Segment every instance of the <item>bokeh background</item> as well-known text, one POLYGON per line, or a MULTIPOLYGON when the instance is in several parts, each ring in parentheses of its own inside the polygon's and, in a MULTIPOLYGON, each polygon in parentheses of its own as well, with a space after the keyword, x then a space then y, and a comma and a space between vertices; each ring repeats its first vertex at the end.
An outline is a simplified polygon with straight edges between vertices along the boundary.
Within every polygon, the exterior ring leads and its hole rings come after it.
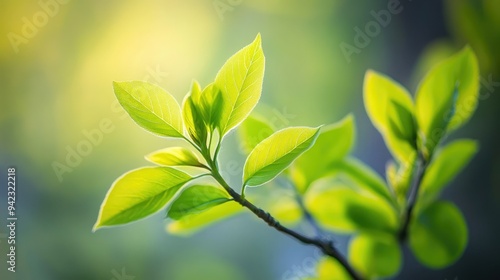
MULTIPOLYGON (((483 84, 477 112, 468 124, 449 138, 467 137, 480 140, 481 150, 472 162, 444 193, 444 197, 457 203, 467 219, 469 230, 469 244, 461 260, 446 269, 435 271, 423 268, 405 248, 404 265, 398 279, 494 279, 500 272, 498 262, 500 223, 500 133, 498 128, 500 97, 500 2, 495 0, 400 1, 401 10, 355 54, 345 56, 340 47, 343 42, 354 46, 355 27, 363 28, 374 19, 372 11, 386 10, 390 1, 304 0, 211 0, 79 1, 2 1, 0 33, 0 82, 1 88, 0 111, 0 204, 2 224, 6 223, 6 179, 8 167, 16 167, 18 182, 17 273, 6 272, 6 226, 0 226, 0 279, 44 280, 63 279, 157 279, 180 280, 207 279, 227 280, 288 279, 286 275, 314 273, 312 267, 317 256, 313 250, 277 233, 250 215, 230 219, 187 238, 168 235, 165 231, 165 222, 161 214, 128 226, 91 232, 102 200, 110 185, 123 172, 147 164, 142 155, 163 147, 172 145, 174 141, 157 138, 136 126, 116 105, 112 87, 113 80, 147 80, 165 88, 181 101, 194 77, 204 85, 211 81, 226 59, 261 33, 267 62, 263 96, 257 110, 268 114, 276 126, 315 125, 337 121, 350 112, 355 114, 358 131, 355 154, 382 174, 389 155, 380 136, 367 118, 362 101, 362 82, 365 71, 371 68, 388 74, 414 92, 418 81, 429 66, 467 44, 472 46, 480 58, 482 78, 497 84, 483 84), (112 125, 78 162, 58 178, 53 168, 54 162, 65 164, 67 155, 86 139, 85 135, 99 129, 103 121, 112 125), (13 33, 22 36, 23 28, 28 37, 13 42, 13 33), (44 17, 44 3, 49 3, 50 14, 44 17), (38 26, 24 27, 35 21, 38 26)), ((222 152, 223 163, 242 166, 243 160, 232 134, 222 152)), ((345 252, 348 238, 336 235, 337 245, 345 252)), ((236 181, 239 174, 230 174, 236 181)))

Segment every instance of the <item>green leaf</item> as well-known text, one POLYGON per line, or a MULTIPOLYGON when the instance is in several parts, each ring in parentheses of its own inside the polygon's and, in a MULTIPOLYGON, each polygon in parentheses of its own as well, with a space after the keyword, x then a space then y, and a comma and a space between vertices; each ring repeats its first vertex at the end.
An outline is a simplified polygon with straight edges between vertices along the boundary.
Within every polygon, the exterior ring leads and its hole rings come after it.
POLYGON ((213 83, 207 86, 203 91, 201 95, 200 103, 202 108, 202 112, 205 123, 210 127, 212 131, 219 125, 220 119, 222 112, 223 100, 222 94, 219 88, 213 83))
POLYGON ((229 202, 218 205, 198 214, 193 214, 172 222, 167 225, 167 231, 172 234, 181 235, 188 235, 200 230, 210 225, 233 216, 242 212, 244 208, 238 203, 233 201, 229 201, 229 202))
POLYGON ((440 63, 431 70, 422 81, 417 91, 416 98, 416 117, 419 129, 420 144, 424 150, 424 155, 429 158, 442 137, 448 132, 458 128, 468 121, 476 108, 479 91, 479 74, 477 58, 473 52, 469 47, 465 47, 462 51, 440 63))
POLYGON ((188 133, 190 137, 194 142, 200 146, 206 145, 207 133, 207 129, 204 121, 204 117, 202 112, 201 101, 201 94, 202 94, 200 86, 197 81, 193 81, 190 92, 190 94, 186 96, 183 102, 182 109, 182 114, 184 121, 185 126, 188 133))
POLYGON ((394 162, 389 162, 386 168, 386 177, 389 184, 394 191, 398 200, 400 204, 406 201, 407 193, 410 188, 411 183, 413 178, 413 174, 416 166, 416 154, 413 154, 413 157, 410 157, 408 161, 397 164, 394 162))
POLYGON ((331 172, 331 164, 340 161, 351 151, 355 137, 355 127, 353 115, 349 115, 342 120, 334 124, 322 128, 320 133, 314 145, 296 160, 291 168, 293 181, 301 193, 305 192, 311 183, 331 172))
POLYGON ((317 263, 317 273, 318 277, 317 280, 348 280, 352 279, 343 266, 336 260, 330 257, 324 257, 317 263))
POLYGON ((305 200, 305 206, 320 225, 326 229, 338 232, 349 233, 361 231, 377 231, 393 233, 397 231, 398 225, 398 219, 394 209, 384 200, 379 197, 363 193, 357 192, 341 185, 332 185, 322 188, 318 188, 314 187, 306 193, 305 200))
POLYGON ((427 193, 432 194, 438 194, 443 188, 447 184, 464 168, 476 153, 478 149, 478 145, 476 141, 462 139, 464 140, 457 140, 449 144, 439 151, 434 157, 434 158, 428 167, 422 182, 421 189, 421 194, 427 193))
POLYGON ((427 208, 415 219, 410 226, 409 244, 411 249, 418 260, 423 264, 431 268, 437 269, 445 267, 455 262, 462 254, 466 247, 467 241, 467 227, 463 217, 459 210, 454 204, 447 202, 435 202, 427 208))
POLYGON ((351 157, 346 158, 346 159, 331 166, 333 172, 336 172, 336 176, 347 176, 347 178, 342 177, 348 180, 354 184, 358 188, 381 197, 385 199, 389 202, 392 202, 392 197, 388 189, 386 184, 382 178, 374 171, 368 166, 358 159, 351 157))
POLYGON ((203 185, 194 185, 184 190, 179 197, 175 199, 167 213, 167 216, 175 220, 179 220, 187 216, 205 211, 213 207, 231 200, 226 191, 218 187, 203 185))
POLYGON ((94 227, 94 231, 101 227, 125 224, 144 218, 156 212, 165 206, 183 185, 190 181, 192 177, 181 171, 168 167, 144 167, 126 173, 116 180, 108 192, 101 206, 98 218, 94 227))
POLYGON ((293 226, 300 222, 303 216, 303 213, 301 208, 297 201, 292 197, 288 197, 284 196, 276 199, 271 205, 267 208, 270 214, 281 223, 288 226, 293 226))
POLYGON ((240 139, 241 147, 246 154, 249 154, 255 147, 259 143, 263 140, 270 136, 275 132, 273 128, 262 118, 258 116, 254 115, 250 115, 246 120, 242 122, 242 123, 238 129, 238 135, 240 139))
POLYGON ((250 113, 259 101, 261 95, 265 64, 265 59, 261 44, 261 38, 259 33, 253 43, 243 48, 230 58, 226 62, 220 70, 215 79, 215 83, 222 92, 223 101, 222 102, 222 112, 220 118, 220 129, 221 135, 224 135, 230 130, 242 122, 250 113))
POLYGON ((183 128, 180 108, 174 97, 160 87, 146 82, 138 81, 113 83, 115 94, 119 102, 125 110, 137 124, 148 131, 160 136, 183 137, 183 128))
POLYGON ((396 274, 400 269, 402 262, 402 254, 397 240, 392 235, 374 234, 362 234, 353 238, 349 246, 349 260, 354 267, 369 279, 381 277, 388 277, 396 274))
POLYGON ((186 148, 180 147, 170 147, 168 148, 162 149, 149 154, 145 158, 149 161, 156 164, 166 166, 188 166, 205 167, 199 160, 197 156, 190 150, 186 148))
POLYGON ((369 117, 374 125, 383 136, 387 146, 394 157, 401 161, 407 161, 408 155, 413 153, 416 147, 416 131, 413 114, 414 108, 413 102, 410 95, 406 89, 398 83, 387 77, 374 71, 370 70, 365 74, 364 89, 364 97, 365 107, 369 117))
POLYGON ((319 133, 319 128, 301 127, 291 127, 279 131, 271 135, 256 146, 249 155, 245 163, 243 178, 244 185, 253 186, 261 185, 272 180, 284 170, 299 156, 313 145, 319 133))

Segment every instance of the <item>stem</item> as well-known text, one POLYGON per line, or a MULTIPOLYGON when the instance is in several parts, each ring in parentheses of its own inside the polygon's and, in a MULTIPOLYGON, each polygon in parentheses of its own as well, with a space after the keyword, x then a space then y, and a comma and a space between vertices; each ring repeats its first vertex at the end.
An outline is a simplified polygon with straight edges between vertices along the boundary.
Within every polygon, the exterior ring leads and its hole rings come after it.
POLYGON ((310 238, 299 233, 282 225, 272 216, 267 212, 259 208, 232 189, 222 177, 218 170, 215 167, 214 161, 210 161, 210 165, 212 169, 212 175, 215 180, 221 184, 235 201, 252 212, 271 227, 305 244, 314 246, 320 249, 325 254, 337 260, 354 280, 359 280, 363 279, 350 265, 347 261, 334 246, 333 242, 328 240, 310 238))
POLYGON ((411 221, 413 212, 418 198, 420 187, 424 176, 427 170, 428 162, 420 152, 417 160, 419 171, 418 169, 418 174, 416 179, 411 189, 410 190, 410 194, 408 200, 408 204, 404 218, 403 225, 399 233, 399 239, 402 244, 407 240, 409 226, 411 221))

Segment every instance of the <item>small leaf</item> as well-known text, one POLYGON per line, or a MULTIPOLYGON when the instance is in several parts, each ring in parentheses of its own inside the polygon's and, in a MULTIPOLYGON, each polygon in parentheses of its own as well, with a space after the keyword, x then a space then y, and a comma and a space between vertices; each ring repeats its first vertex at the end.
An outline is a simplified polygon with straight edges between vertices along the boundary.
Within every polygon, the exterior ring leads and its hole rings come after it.
POLYGON ((413 116, 414 106, 410 95, 404 87, 386 76, 370 70, 365 74, 364 89, 364 97, 365 107, 369 117, 374 125, 383 136, 387 146, 394 157, 401 161, 407 161, 407 155, 413 153, 416 147, 416 130, 413 116))
POLYGON ((292 169, 292 177, 297 188, 303 193, 307 190, 308 186, 313 182, 331 172, 331 164, 340 161, 351 151, 355 137, 355 126, 353 116, 349 115, 342 120, 334 124, 322 128, 320 133, 314 145, 294 162, 292 169))
POLYGON ((479 91, 479 72, 477 58, 473 52, 469 47, 465 47, 462 51, 440 63, 431 70, 422 81, 417 91, 416 98, 416 117, 419 129, 420 144, 424 150, 424 155, 429 158, 442 137, 448 132, 458 128, 468 121, 476 108, 479 91))
POLYGON ((213 83, 207 86, 203 91, 201 95, 200 103, 202 108, 202 112, 205 123, 210 127, 212 131, 219 125, 221 113, 222 113, 223 98, 220 89, 213 83))
POLYGON ((113 84, 116 97, 125 110, 138 125, 151 132, 160 136, 183 137, 183 130, 181 112, 178 104, 174 97, 158 86, 146 82, 138 81, 130 82, 114 82, 113 84))
POLYGON ((349 246, 349 260, 356 269, 369 279, 381 277, 388 277, 396 274, 400 269, 402 262, 402 254, 397 240, 392 235, 374 234, 362 234, 353 238, 349 246))
POLYGON ((182 110, 182 114, 184 121, 185 126, 188 133, 190 137, 194 142, 200 146, 206 145, 207 133, 207 129, 204 121, 200 103, 201 95, 201 88, 197 81, 193 81, 190 92, 190 94, 186 96, 183 102, 182 110))
POLYGON ((467 242, 467 227, 463 217, 458 208, 452 203, 439 201, 434 203, 424 210, 414 221, 410 226, 409 244, 411 249, 416 257, 422 264, 435 269, 443 268, 457 261, 465 249, 467 242))
POLYGON ((313 145, 319 133, 319 128, 299 127, 291 127, 279 131, 271 135, 256 146, 249 155, 245 163, 243 177, 244 185, 253 186, 263 185, 273 179, 289 166, 294 160, 313 145))
POLYGON ((189 175, 179 170, 168 167, 144 167, 126 173, 114 182, 101 206, 98 218, 94 227, 94 231, 101 227, 117 225, 129 223, 146 217, 156 212, 162 208, 167 204, 180 188, 192 179, 189 175))
POLYGON ((299 204, 291 197, 280 197, 273 202, 268 208, 270 214, 281 223, 287 226, 293 226, 300 222, 303 216, 302 210, 299 204))
POLYGON ((242 212, 244 208, 238 203, 233 201, 229 201, 229 202, 218 205, 203 212, 193 214, 172 222, 167 225, 167 231, 172 234, 181 235, 186 235, 191 234, 204 228, 211 224, 215 223, 233 216, 242 212))
POLYGON ((324 257, 317 263, 317 273, 318 277, 317 280, 350 280, 352 279, 343 266, 336 260, 330 257, 324 257))
POLYGON ((305 200, 305 206, 321 226, 327 229, 339 232, 350 233, 360 231, 377 231, 395 233, 398 227, 398 220, 394 209, 384 200, 376 196, 359 193, 341 185, 333 185, 325 188, 313 188, 306 193, 305 200))
POLYGON ((465 167, 477 151, 478 147, 477 142, 472 140, 456 140, 446 146, 434 156, 434 158, 428 167, 421 186, 421 194, 427 193, 432 194, 438 194, 443 188, 447 184, 465 167))
POLYGON ((218 187, 202 185, 194 185, 184 190, 179 197, 175 199, 167 213, 167 216, 175 220, 179 220, 187 216, 205 211, 213 207, 231 200, 226 191, 218 187))
POLYGON ((400 203, 406 200, 408 190, 409 190, 413 178, 413 174, 416 166, 416 154, 413 154, 413 156, 409 156, 409 160, 406 162, 400 162, 398 165, 394 162, 389 162, 386 168, 386 177, 389 184, 393 189, 396 196, 400 203))
POLYGON ((265 59, 261 44, 261 38, 259 33, 253 43, 245 47, 227 60, 216 76, 215 83, 222 92, 222 112, 220 118, 220 129, 221 135, 224 135, 230 130, 240 124, 250 113, 259 101, 261 95, 265 64, 265 59))
POLYGON ((238 134, 240 139, 241 147, 246 154, 249 154, 255 147, 259 143, 270 136, 275 132, 273 128, 262 118, 255 115, 250 115, 240 126, 238 129, 238 134))
POLYGON ((151 162, 159 165, 168 166, 189 166, 204 167, 204 165, 200 162, 198 158, 191 150, 181 147, 170 147, 168 148, 162 149, 154 152, 146 156, 146 159, 151 162))

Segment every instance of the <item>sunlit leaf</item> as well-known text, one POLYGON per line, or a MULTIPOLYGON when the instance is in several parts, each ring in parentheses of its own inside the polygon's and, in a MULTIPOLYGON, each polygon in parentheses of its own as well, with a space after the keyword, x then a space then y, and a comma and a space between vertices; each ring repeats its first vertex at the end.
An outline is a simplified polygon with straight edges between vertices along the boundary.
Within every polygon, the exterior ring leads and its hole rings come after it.
POLYGON ((374 71, 370 70, 365 74, 364 89, 364 99, 366 111, 374 125, 383 136, 387 146, 395 158, 403 162, 407 161, 407 156, 413 153, 416 147, 416 131, 413 114, 414 110, 413 102, 410 95, 406 89, 398 83, 387 77, 374 71))
POLYGON ((446 184, 450 182, 468 163, 477 151, 478 147, 477 142, 472 140, 456 140, 446 146, 435 154, 433 160, 429 166, 421 184, 421 193, 426 193, 436 194, 440 192, 446 184))
POLYGON ((190 150, 186 148, 180 147, 171 147, 162 149, 149 154, 146 157, 147 160, 151 162, 159 165, 168 166, 193 166, 202 167, 204 166, 199 160, 197 156, 190 150))
POLYGON ((300 206, 296 200, 292 197, 288 197, 284 196, 277 199, 267 208, 270 214, 281 223, 288 226, 292 226, 300 222, 303 216, 303 212, 300 206))
POLYGON ((158 86, 146 82, 138 81, 113 83, 115 94, 120 104, 136 123, 145 129, 153 133, 161 136, 182 137, 183 133, 183 128, 180 108, 174 97, 158 86))
POLYGON ((241 147, 245 153, 249 154, 255 147, 259 143, 263 140, 270 136, 275 132, 273 128, 262 118, 254 115, 250 115, 246 120, 242 122, 242 123, 238 129, 238 134, 240 139, 241 147))
POLYGON ((245 47, 227 60, 216 76, 215 83, 222 92, 222 110, 220 118, 220 125, 221 135, 225 135, 230 130, 242 122, 250 113, 259 101, 261 95, 265 64, 265 59, 261 44, 261 38, 259 33, 253 43, 245 47))
POLYGON ((193 81, 190 92, 190 94, 186 96, 183 102, 182 109, 182 115, 184 120, 184 124, 188 133, 190 137, 196 144, 200 145, 205 144, 207 137, 207 129, 205 123, 203 114, 201 110, 201 94, 202 94, 200 86, 197 81, 193 81))
POLYGON ((313 145, 319 133, 319 128, 299 127, 291 127, 279 131, 271 135, 256 146, 249 155, 245 163, 243 178, 244 185, 255 186, 261 185, 273 179, 285 169, 299 156, 313 145))
POLYGON ((229 201, 229 202, 218 205, 205 211, 200 213, 187 216, 179 220, 171 222, 167 226, 167 231, 172 234, 182 235, 186 235, 191 234, 219 221, 223 220, 242 212, 244 208, 238 203, 233 201, 229 201))
POLYGON ((354 267, 356 269, 369 279, 381 277, 388 277, 397 273, 400 269, 402 262, 402 254, 397 240, 392 235, 378 234, 360 234, 352 239, 349 248, 349 260, 354 267))
POLYGON ((460 211, 454 204, 447 202, 435 202, 423 211, 410 225, 409 238, 410 247, 417 259, 423 264, 431 268, 443 268, 457 261, 465 249, 467 242, 467 227, 463 217, 460 211))
POLYGON ((456 129, 464 124, 471 116, 476 108, 479 90, 479 76, 478 63, 475 55, 469 47, 465 47, 462 51, 440 63, 431 70, 422 81, 417 91, 416 98, 416 117, 418 124, 420 141, 426 157, 430 157, 434 149, 446 132, 456 129))
POLYGON ((348 280, 352 279, 343 266, 336 260, 330 257, 324 257, 318 262, 317 267, 317 280, 348 280))
POLYGON ((391 186, 400 202, 402 202, 402 200, 406 200, 407 193, 410 188, 411 183, 413 178, 413 174, 416 166, 416 154, 413 154, 413 157, 409 157, 409 160, 406 162, 400 162, 398 165, 394 162, 389 162, 386 168, 386 177, 389 184, 391 186))
POLYGON ((349 115, 339 122, 322 128, 320 133, 314 145, 294 162, 291 173, 295 184, 299 190, 303 193, 311 183, 332 171, 331 164, 342 160, 350 152, 354 142, 355 136, 355 126, 353 116, 349 115))
POLYGON ((101 206, 99 214, 94 230, 104 226, 110 226, 124 224, 132 222, 148 216, 156 212, 165 206, 182 186, 193 178, 182 171, 168 167, 144 167, 126 173, 115 181, 106 196, 101 206))
POLYGON ((338 232, 348 233, 371 230, 369 231, 395 232, 398 227, 398 220, 394 209, 384 200, 376 196, 363 194, 346 187, 333 185, 325 188, 312 189, 307 192, 305 198, 305 206, 313 216, 318 223, 324 228, 338 232))
POLYGON ((206 123, 212 130, 219 125, 220 119, 222 112, 223 100, 222 94, 219 88, 213 83, 207 86, 203 91, 201 95, 200 102, 202 110, 203 117, 206 123))
POLYGON ((230 201, 230 197, 225 190, 221 189, 222 188, 206 185, 195 185, 187 188, 175 199, 167 213, 167 216, 175 220, 179 220, 190 215, 199 213, 218 205, 230 201))

